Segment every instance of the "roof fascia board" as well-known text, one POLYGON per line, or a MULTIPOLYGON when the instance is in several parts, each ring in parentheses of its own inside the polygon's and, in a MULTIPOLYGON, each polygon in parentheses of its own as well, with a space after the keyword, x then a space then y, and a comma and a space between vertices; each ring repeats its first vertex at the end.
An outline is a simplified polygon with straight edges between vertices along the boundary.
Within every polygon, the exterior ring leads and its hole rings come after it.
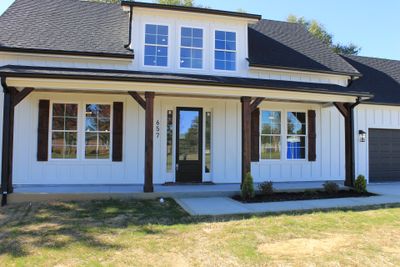
POLYGON ((299 71, 311 73, 325 74, 340 75, 348 76, 353 77, 362 77, 362 73, 351 73, 332 71, 316 70, 310 69, 298 68, 294 68, 278 66, 264 65, 252 63, 249 63, 249 67, 255 69, 263 69, 278 70, 295 71, 299 71))
MULTIPOLYGON (((193 95, 196 96, 233 97, 238 98, 244 95, 243 88, 199 85, 169 84, 154 82, 138 82, 116 81, 95 80, 63 79, 26 78, 17 77, 8 77, 8 85, 15 87, 24 87, 28 86, 44 90, 83 90, 88 92, 92 91, 117 92, 126 92, 134 90, 140 92, 152 91, 156 93, 169 94, 193 95)), ((294 101, 317 102, 323 103, 335 101, 338 102, 356 102, 357 96, 343 95, 332 93, 304 92, 281 90, 274 88, 266 89, 250 88, 246 88, 245 92, 246 96, 255 97, 264 97, 270 99, 285 101, 294 101)))
POLYGON ((284 73, 291 74, 311 75, 326 77, 328 77, 332 78, 332 77, 349 79, 353 76, 346 74, 348 75, 343 74, 331 73, 323 73, 314 71, 298 70, 287 69, 283 69, 264 67, 250 67, 251 70, 267 71, 284 73))
MULTIPOLYGON (((288 88, 282 88, 267 86, 240 85, 236 84, 227 84, 225 83, 219 84, 211 82, 191 81, 185 80, 186 81, 164 79, 144 78, 122 78, 120 77, 116 78, 111 76, 103 77, 84 75, 86 76, 78 75, 67 75, 69 74, 61 75, 48 74, 22 73, 2 73, 10 79, 14 78, 14 80, 17 78, 31 80, 36 78, 39 79, 49 79, 70 80, 68 81, 76 80, 97 81, 139 83, 143 83, 169 84, 180 85, 185 87, 194 86, 198 88, 203 86, 217 88, 223 88, 223 87, 244 89, 263 90, 275 90, 289 92, 305 93, 331 95, 335 95, 370 98, 372 95, 368 93, 354 92, 340 92, 336 91, 332 92, 322 89, 310 89, 288 88)), ((243 96, 243 91, 241 93, 243 96)))
POLYGON ((180 6, 176 5, 168 5, 162 4, 148 3, 129 1, 122 1, 121 4, 123 6, 131 6, 141 8, 154 9, 158 9, 176 11, 195 13, 214 15, 220 16, 224 16, 240 18, 249 20, 259 21, 262 17, 261 15, 236 12, 219 10, 213 9, 193 7, 180 6))
POLYGON ((107 53, 86 52, 74 51, 52 50, 42 49, 20 48, 4 47, 0 47, 0 52, 18 53, 33 54, 41 54, 61 56, 70 56, 92 58, 94 57, 99 58, 111 58, 116 59, 133 60, 134 58, 134 54, 129 54, 107 53))

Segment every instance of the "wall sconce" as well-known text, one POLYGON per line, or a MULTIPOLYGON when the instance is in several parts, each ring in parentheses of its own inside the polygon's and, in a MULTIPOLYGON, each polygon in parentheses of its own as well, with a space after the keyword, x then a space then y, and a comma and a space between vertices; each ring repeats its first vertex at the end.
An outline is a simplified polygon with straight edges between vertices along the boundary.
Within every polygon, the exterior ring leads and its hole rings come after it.
POLYGON ((359 141, 362 142, 366 142, 366 132, 362 130, 359 130, 359 141))

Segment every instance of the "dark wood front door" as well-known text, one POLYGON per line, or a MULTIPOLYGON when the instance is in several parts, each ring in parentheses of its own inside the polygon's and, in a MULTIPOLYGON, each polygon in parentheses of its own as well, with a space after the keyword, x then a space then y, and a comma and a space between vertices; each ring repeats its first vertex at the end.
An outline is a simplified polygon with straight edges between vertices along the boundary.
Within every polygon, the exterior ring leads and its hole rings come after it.
POLYGON ((176 182, 181 183, 202 183, 202 132, 202 108, 177 108, 176 151, 176 182))

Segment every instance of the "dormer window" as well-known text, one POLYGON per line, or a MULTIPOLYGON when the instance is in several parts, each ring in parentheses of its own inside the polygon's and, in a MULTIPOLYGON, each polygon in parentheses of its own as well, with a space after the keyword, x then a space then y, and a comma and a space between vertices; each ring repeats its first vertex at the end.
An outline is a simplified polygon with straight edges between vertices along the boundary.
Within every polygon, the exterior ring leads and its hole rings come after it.
POLYGON ((217 30, 215 33, 215 70, 221 70, 236 71, 236 32, 221 31, 217 30))
POLYGON ((181 27, 181 34, 180 63, 180 67, 182 68, 203 69, 203 29, 186 27, 181 27))
POLYGON ((145 45, 144 52, 145 50, 144 61, 144 65, 149 66, 157 66, 164 67, 168 66, 168 26, 151 24, 145 24, 145 45))

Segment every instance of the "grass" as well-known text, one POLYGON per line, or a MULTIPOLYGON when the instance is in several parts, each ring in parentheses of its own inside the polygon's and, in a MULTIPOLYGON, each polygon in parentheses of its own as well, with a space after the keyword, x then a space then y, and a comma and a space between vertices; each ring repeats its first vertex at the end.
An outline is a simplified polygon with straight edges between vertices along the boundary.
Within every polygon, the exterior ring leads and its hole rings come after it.
POLYGON ((327 212, 293 213, 274 215, 269 214, 253 216, 190 217, 172 200, 167 200, 164 204, 151 200, 144 201, 130 200, 110 200, 106 201, 74 202, 61 202, 34 204, 15 204, 0 209, 0 266, 178 266, 309 266, 346 266, 350 265, 367 266, 386 266, 400 264, 400 206, 378 208, 367 210, 339 210, 327 212))

